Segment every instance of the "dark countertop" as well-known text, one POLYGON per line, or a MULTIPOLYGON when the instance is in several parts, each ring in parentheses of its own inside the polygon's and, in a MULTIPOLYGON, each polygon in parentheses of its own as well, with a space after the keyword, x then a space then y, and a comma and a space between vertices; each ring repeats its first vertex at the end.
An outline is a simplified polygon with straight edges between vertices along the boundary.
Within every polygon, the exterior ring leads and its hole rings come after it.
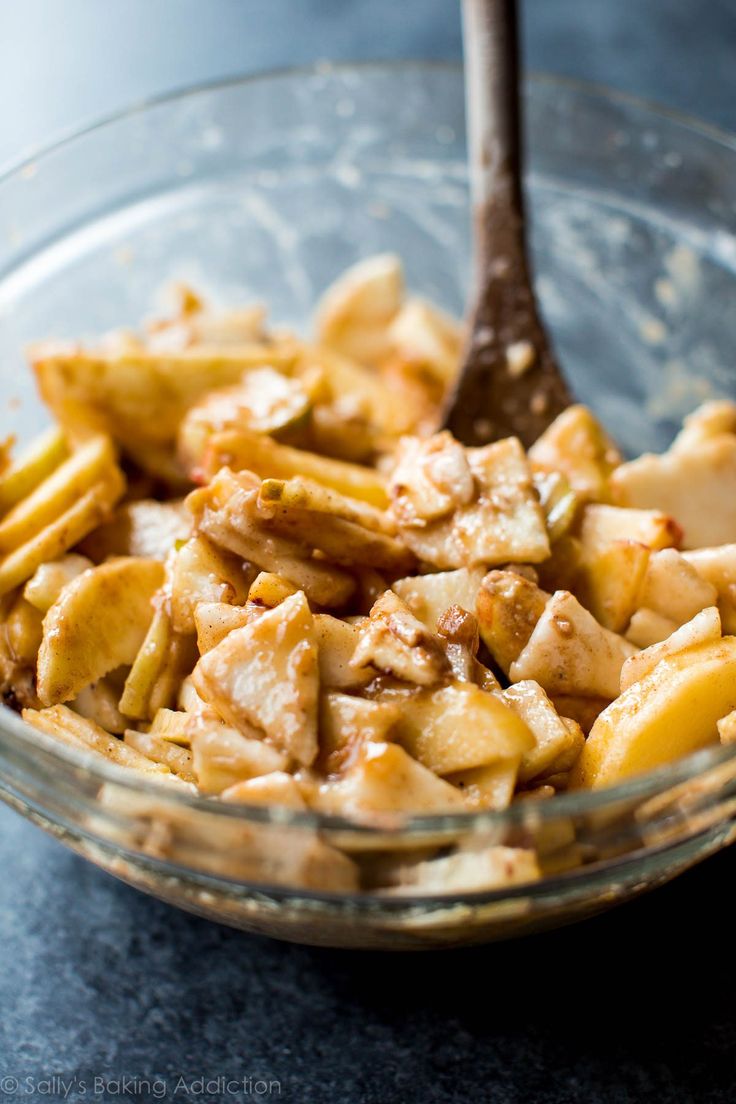
MULTIPOLYGON (((281 1099, 302 1103, 487 1102, 495 1104, 585 1101, 733 1101, 736 1097, 736 998, 730 894, 736 855, 722 854, 651 896, 585 924, 524 942, 442 955, 386 956, 300 948, 242 935, 172 910, 114 881, 2 807, 0 823, 0 1100, 172 1099, 225 1101, 255 1097, 230 1085, 199 1093, 196 1078, 279 1080, 281 1099), (113 1079, 106 1092, 96 1091, 95 1077, 113 1079), (42 1082, 56 1074, 74 1087, 42 1082), (124 1087, 113 1083, 124 1075, 139 1080, 124 1087)), ((458 56, 459 30, 455 0, 106 0, 26 0, 0 9, 0 164, 82 122, 154 92, 221 75, 325 57, 458 56)), ((670 0, 526 0, 527 50, 531 66, 609 83, 736 129, 732 76, 736 13, 734 0, 709 0, 707 5, 670 0)))

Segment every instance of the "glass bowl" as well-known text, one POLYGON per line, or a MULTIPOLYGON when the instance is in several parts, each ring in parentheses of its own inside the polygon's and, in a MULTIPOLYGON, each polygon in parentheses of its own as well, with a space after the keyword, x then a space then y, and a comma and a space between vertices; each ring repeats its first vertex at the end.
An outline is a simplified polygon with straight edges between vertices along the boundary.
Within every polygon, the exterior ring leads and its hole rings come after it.
MULTIPOLYGON (((278 321, 303 326, 320 291, 343 267, 371 253, 392 250, 403 256, 411 288, 460 313, 470 268, 462 77, 457 67, 405 63, 284 73, 188 91, 137 108, 50 148, 0 180, 0 366, 5 397, 0 430, 24 438, 47 422, 21 355, 25 342, 47 336, 77 337, 140 321, 172 279, 185 279, 224 304, 262 299, 278 321)), ((0 715, 0 792, 7 802, 104 869, 164 900, 240 928, 303 942, 356 947, 415 948, 460 945, 516 935, 582 917, 659 884, 732 840, 736 807, 736 749, 714 748, 610 790, 520 801, 506 812, 390 819, 373 826, 308 813, 232 805, 181 795, 27 729, 5 706, 0 715), (543 876, 495 889, 481 884, 458 892, 442 882, 443 859, 500 845, 535 848, 543 876), (437 860, 435 888, 422 894, 383 890, 382 871, 427 856, 437 860), (337 848, 361 871, 359 892, 324 858, 337 848)), ((724 135, 610 92, 537 78, 528 85, 529 186, 536 271, 543 308, 574 388, 630 452, 665 446, 681 416, 703 398, 736 392, 731 353, 736 345, 736 311, 724 308, 736 291, 736 142, 724 135)))

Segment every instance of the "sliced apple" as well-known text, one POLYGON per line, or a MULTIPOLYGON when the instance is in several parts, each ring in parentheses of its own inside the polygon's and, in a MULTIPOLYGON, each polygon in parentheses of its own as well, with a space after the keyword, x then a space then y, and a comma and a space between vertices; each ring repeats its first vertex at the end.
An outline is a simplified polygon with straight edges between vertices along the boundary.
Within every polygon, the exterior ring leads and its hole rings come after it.
POLYGON ((525 783, 549 770, 550 766, 576 743, 576 729, 567 724, 559 714, 541 686, 532 680, 517 682, 502 693, 503 699, 525 723, 534 737, 534 746, 523 752, 518 773, 519 781, 525 783))
POLYGON ((235 728, 260 728, 272 743, 304 765, 311 765, 317 754, 318 649, 312 614, 304 594, 298 592, 247 625, 228 634, 224 640, 200 659, 193 674, 196 690, 235 728))
POLYGON ((71 553, 58 559, 43 563, 25 585, 23 592, 25 599, 42 613, 46 612, 57 599, 65 586, 84 571, 93 566, 92 561, 85 556, 71 553))
POLYGON ((0 514, 4 514, 22 500, 27 498, 68 456, 69 452, 65 434, 59 427, 51 427, 35 438, 19 458, 6 466, 0 475, 0 514))
POLYGON ((164 567, 157 561, 134 558, 121 558, 87 570, 69 583, 44 617, 42 642, 38 659, 38 692, 42 703, 49 705, 69 700, 85 687, 119 666, 133 664, 154 614, 152 598, 163 581, 164 567))
POLYGON ((601 425, 589 410, 581 405, 574 405, 565 410, 540 437, 529 450, 529 457, 534 471, 553 472, 563 472, 567 477, 573 489, 582 497, 594 502, 607 502, 609 498, 609 480, 612 472, 621 462, 621 456, 601 425))
POLYGON ((369 667, 421 686, 435 685, 450 674, 450 665, 440 642, 411 612, 398 595, 388 590, 373 604, 369 619, 359 629, 360 639, 350 664, 357 672, 369 667))
POLYGON ((372 813, 379 814, 462 812, 466 808, 463 796, 458 790, 411 757, 402 747, 392 743, 365 743, 349 769, 334 782, 322 786, 315 798, 315 804, 319 811, 347 816, 359 816, 372 813))
POLYGON ((685 556, 673 549, 664 549, 650 555, 639 599, 639 605, 680 624, 690 621, 698 612, 717 603, 718 595, 716 587, 703 578, 685 556))
POLYGON ((172 626, 178 632, 195 632, 194 612, 199 603, 226 603, 239 606, 245 602, 255 571, 236 556, 217 547, 204 536, 198 534, 189 540, 172 555, 170 573, 172 626))
POLYGON ((307 806, 294 776, 282 771, 272 771, 272 772, 236 783, 220 793, 221 800, 228 802, 264 806, 279 806, 299 810, 306 810, 307 806))
POLYGON ((472 612, 476 610, 476 598, 485 574, 483 566, 418 576, 411 576, 398 580, 392 584, 392 589, 406 604, 413 614, 432 632, 436 631, 438 620, 449 607, 455 605, 472 612))
POLYGON ((536 681, 550 694, 578 694, 613 699, 618 694, 621 669, 625 660, 637 650, 622 637, 602 627, 570 592, 558 591, 550 598, 523 651, 510 667, 509 674, 513 682, 530 679, 536 681))
POLYGON ((26 723, 70 746, 96 752, 117 765, 133 768, 149 774, 171 778, 170 771, 166 765, 155 761, 118 738, 109 734, 92 721, 80 716, 64 705, 55 705, 41 710, 24 709, 22 715, 26 723))
POLYGON ((197 638, 197 644, 200 654, 203 655, 218 645, 229 633, 250 623, 259 614, 245 606, 235 606, 220 602, 202 602, 196 606, 194 616, 197 638))
POLYGON ((736 633, 736 542, 716 547, 706 547, 684 553, 684 558, 698 573, 700 577, 716 588, 718 599, 718 605, 721 615, 724 631, 728 633, 736 633))
POLYGON ((193 757, 190 751, 150 733, 127 729, 124 736, 125 745, 134 749, 152 761, 166 766, 171 772, 187 782, 195 782, 196 778, 193 770, 193 757))
POLYGON ((260 733, 241 724, 241 729, 236 729, 217 721, 199 718, 191 723, 192 768, 200 790, 207 794, 218 794, 238 783, 263 774, 284 770, 288 764, 287 756, 262 740, 260 733))
POLYGON ((611 479, 615 501, 626 506, 661 509, 675 517, 683 530, 682 547, 691 549, 736 542, 736 435, 730 432, 702 438, 688 444, 683 442, 662 455, 646 454, 618 468, 611 479))
POLYGON ((437 690, 387 689, 380 692, 378 700, 398 704, 401 708, 401 716, 396 731, 396 738, 414 758, 438 775, 448 775, 520 756, 534 746, 534 740, 528 726, 501 697, 484 691, 473 684, 455 682, 437 690))
POLYGON ((660 661, 644 679, 633 684, 600 715, 593 728, 570 779, 571 786, 597 789, 674 761, 692 752, 718 742, 717 722, 736 707, 736 637, 726 637, 670 656, 660 661))
POLYGON ((314 618, 314 626, 319 649, 319 661, 320 683, 322 687, 341 690, 357 689, 369 683, 377 674, 376 669, 368 665, 357 668, 352 661, 361 638, 361 631, 357 626, 327 614, 316 614, 314 618))
POLYGON ((182 500, 174 502, 161 502, 151 499, 141 499, 121 504, 110 519, 87 537, 82 543, 80 551, 98 563, 111 556, 130 555, 165 560, 177 543, 188 538, 191 532, 191 517, 182 500))
POLYGON ((400 259, 395 254, 380 254, 360 261, 345 271, 323 294, 318 305, 315 319, 318 338, 325 345, 363 364, 374 364, 385 357, 391 346, 387 330, 400 308, 403 300, 403 273, 400 259))
POLYGON ((647 648, 668 638, 678 627, 677 622, 646 607, 642 607, 634 612, 625 634, 626 639, 638 648, 647 648))
POLYGON ((527 644, 537 623, 545 610, 549 595, 524 576, 514 571, 491 571, 484 577, 476 598, 476 610, 480 635, 494 659, 506 674, 527 644))
MULTIPOLYGON (((443 570, 480 564, 493 565, 508 562, 538 563, 549 557, 550 549, 544 516, 532 482, 531 474, 523 448, 517 438, 510 438, 482 448, 465 450, 471 476, 472 497, 462 505, 456 505, 451 515, 428 522, 420 517, 415 519, 407 513, 414 501, 424 493, 414 473, 419 470, 415 464, 398 468, 391 482, 394 509, 403 539, 421 560, 443 570)), ((420 441, 419 451, 428 452, 434 448, 433 438, 420 441)))
POLYGON ((463 795, 467 807, 472 810, 481 810, 486 809, 499 811, 508 807, 514 797, 520 760, 519 756, 480 767, 474 768, 445 776, 446 780, 458 788, 463 795))
POLYGON ((620 689, 622 693, 634 683, 645 678, 662 659, 705 643, 721 639, 721 622, 717 607, 710 607, 699 612, 688 622, 681 626, 662 642, 656 643, 626 660, 621 671, 620 689))
POLYGON ((393 740, 391 734, 400 719, 400 708, 394 703, 368 700, 337 692, 323 693, 320 709, 320 753, 316 764, 325 774, 329 775, 343 772, 356 755, 361 746, 367 742, 381 743, 393 740))

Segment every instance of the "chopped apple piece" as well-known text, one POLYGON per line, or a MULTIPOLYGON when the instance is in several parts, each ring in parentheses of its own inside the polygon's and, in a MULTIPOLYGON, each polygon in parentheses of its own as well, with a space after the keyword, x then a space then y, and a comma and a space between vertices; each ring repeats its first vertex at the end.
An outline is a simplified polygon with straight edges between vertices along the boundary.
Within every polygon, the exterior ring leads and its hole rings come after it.
POLYGON ((89 533, 108 517, 112 507, 124 492, 124 479, 117 469, 79 498, 73 505, 24 544, 8 554, 0 563, 0 596, 4 595, 30 578, 43 563, 57 559, 77 544, 89 533))
POLYGON ((644 581, 650 556, 649 548, 645 545, 629 540, 614 540, 588 549, 584 544, 575 587, 579 600, 605 628, 618 632, 625 630, 636 608, 644 581))
POLYGON ((381 511, 359 500, 351 500, 333 489, 327 489, 306 479, 294 479, 287 481, 268 479, 261 485, 256 502, 257 516, 266 533, 273 530, 310 552, 316 548, 333 562, 346 566, 365 566, 397 574, 410 570, 415 562, 412 553, 392 534, 396 532, 392 519, 381 511))
POLYGON ((155 716, 158 710, 172 707, 177 699, 180 686, 184 678, 191 674, 198 658, 195 640, 192 635, 173 632, 170 645, 163 664, 151 689, 148 707, 148 717, 155 716))
POLYGON ((312 615, 304 594, 299 592, 286 599, 273 610, 268 610, 252 623, 229 633, 222 642, 200 659, 193 676, 196 689, 234 728, 261 728, 268 740, 304 765, 310 765, 317 754, 318 647, 312 615))
POLYGON ((199 603, 224 603, 239 606, 245 602, 255 572, 236 556, 215 546, 205 536, 197 535, 188 541, 172 555, 170 575, 171 587, 171 616, 174 629, 180 632, 195 632, 195 609, 199 603))
POLYGON ((701 611, 717 603, 718 596, 716 587, 700 576, 695 567, 680 553, 673 549, 664 549, 650 556, 639 599, 639 605, 680 624, 685 624, 701 611))
POLYGON ((201 703, 201 708, 188 712, 163 708, 157 711, 150 726, 149 732, 158 737, 186 748, 191 747, 191 738, 194 732, 199 730, 200 726, 199 722, 204 717, 211 722, 219 721, 215 714, 199 699, 201 703))
POLYGON ((53 426, 34 439, 18 459, 5 468, 0 475, 0 515, 4 514, 18 503, 25 499, 67 459, 69 452, 66 437, 60 428, 53 426))
POLYGON ((287 480, 265 479, 259 489, 258 504, 265 517, 280 510, 307 511, 315 515, 337 518, 354 524, 372 532, 391 537, 396 536, 397 528, 392 517, 384 510, 360 499, 351 497, 337 490, 310 479, 298 476, 287 480))
POLYGON ((65 586, 84 571, 93 566, 92 561, 84 556, 70 553, 56 560, 41 564, 34 574, 25 585, 23 594, 27 601, 42 613, 46 612, 57 599, 65 586))
POLYGON ((378 700, 401 705, 401 715, 396 732, 396 738, 414 758, 439 775, 447 775, 519 756, 533 747, 534 741, 529 728, 501 697, 484 691, 472 684, 455 682, 437 690, 385 689, 379 693, 378 700))
POLYGON ((327 775, 342 773, 354 759, 360 748, 365 742, 382 743, 392 740, 391 734, 400 719, 400 710, 398 704, 368 700, 332 691, 323 695, 320 708, 320 751, 316 766, 327 775))
POLYGON ((523 575, 511 570, 489 572, 483 579, 477 594, 476 610, 481 637, 494 659, 506 674, 526 646, 550 596, 523 575))
POLYGON ((571 786, 597 789, 673 761, 718 741, 717 721, 736 707, 736 637, 725 638, 669 656, 659 662, 645 678, 633 684, 600 715, 593 728, 570 779, 571 786))
POLYGON ((363 364, 374 364, 384 358, 391 347, 387 330, 402 305, 404 291, 402 266, 398 257, 393 254, 381 254, 363 260, 346 270, 323 294, 318 305, 315 319, 318 338, 325 345, 363 364))
POLYGON ((569 533, 578 518, 582 501, 581 497, 571 486, 566 476, 560 472, 551 472, 533 471, 533 481, 545 518, 549 538, 553 545, 569 533))
MULTIPOLYGON (((493 565, 513 561, 536 563, 548 558, 550 551, 544 516, 533 486, 530 471, 522 446, 516 438, 510 438, 482 448, 466 450, 466 456, 473 478, 474 494, 472 500, 455 508, 453 514, 427 523, 424 519, 406 520, 408 505, 423 493, 424 479, 421 484, 412 482, 410 470, 400 467, 391 484, 394 512, 404 541, 420 559, 442 570, 480 564, 493 565)), ((435 448, 433 438, 421 442, 421 449, 428 452, 435 448)))
POLYGON ((125 744, 139 752, 154 762, 163 764, 173 773, 187 782, 197 781, 193 770, 193 757, 190 751, 150 733, 146 733, 135 730, 127 729, 124 736, 125 744))
POLYGON ((152 597, 163 581, 163 566, 157 561, 134 558, 121 558, 87 570, 69 583, 43 619, 43 638, 38 659, 38 694, 45 706, 72 699, 83 688, 119 666, 132 664, 143 642, 154 613, 152 597))
POLYGON ((255 613, 247 607, 230 605, 226 603, 208 603, 202 602, 196 606, 194 614, 195 625, 197 634, 197 645, 201 656, 215 648, 229 633, 250 623, 255 618, 255 613))
POLYGON ((721 622, 717 607, 709 607, 699 612, 688 622, 679 627, 665 640, 655 644, 628 658, 621 669, 620 689, 622 693, 634 683, 644 679, 662 659, 705 643, 721 639, 721 622))
POLYGON ((609 502, 609 479, 613 471, 621 462, 620 454, 592 413, 585 406, 575 405, 562 412, 530 449, 528 454, 534 471, 561 472, 566 475, 573 489, 583 498, 595 502, 609 502))
POLYGON ((502 693, 503 699, 525 723, 534 738, 534 746, 523 752, 518 773, 519 781, 525 783, 546 772, 554 762, 576 742, 576 732, 559 715, 545 692, 537 682, 529 680, 519 682, 502 693))
POLYGON ((643 606, 634 613, 625 634, 627 640, 639 648, 647 648, 668 638, 678 627, 677 622, 643 606))
POLYGON ((260 483, 257 478, 247 473, 235 474, 224 468, 208 488, 193 493, 187 500, 199 528, 213 543, 230 551, 263 569, 281 575, 304 592, 310 601, 330 608, 343 606, 356 588, 354 578, 341 568, 310 557, 303 547, 288 539, 266 531, 259 520, 255 501, 260 483))
POLYGON ((14 661, 21 666, 34 667, 37 655, 42 639, 42 614, 20 595, 13 603, 9 611, 3 628, 6 642, 14 661))
POLYGON ((316 614, 314 618, 314 626, 319 649, 319 664, 320 686, 331 689, 353 690, 365 685, 377 675, 377 670, 369 665, 357 669, 352 663, 355 651, 361 639, 361 633, 358 627, 327 614, 316 614))
POLYGON ((267 774, 245 780, 229 787, 220 794, 222 801, 263 806, 279 806, 297 810, 306 810, 307 805, 293 776, 283 771, 273 771, 267 774))
POLYGON ((202 465, 202 476, 211 480, 224 465, 236 471, 249 470, 263 478, 286 479, 299 476, 313 480, 344 494, 382 508, 389 504, 385 478, 376 470, 291 447, 242 427, 236 430, 218 432, 211 437, 202 465))
MULTIPOLYGON (((192 680, 191 676, 187 676, 182 681, 177 695, 176 704, 176 708, 185 712, 199 715, 210 711, 210 708, 198 694, 192 680)), ((155 725, 157 716, 171 712, 170 710, 160 710, 154 719, 153 724, 155 725)))
POLYGON ((170 616, 160 601, 153 612, 144 638, 139 649, 132 662, 119 703, 120 711, 128 717, 142 720, 153 716, 156 711, 151 709, 151 699, 155 685, 165 666, 173 640, 173 633, 170 616))
POLYGON ((322 786, 316 799, 317 808, 322 812, 357 817, 371 813, 380 814, 463 812, 466 808, 463 796, 459 791, 412 758, 402 747, 392 743, 364 743, 354 763, 334 782, 322 786))
POLYGON ((414 894, 439 894, 443 895, 479 892, 536 881, 542 876, 535 852, 531 850, 501 846, 485 847, 481 845, 476 845, 449 855, 413 863, 402 863, 396 867, 393 876, 399 884, 387 891, 393 895, 414 894))
POLYGON ((401 525, 423 528, 429 523, 452 515, 456 510, 473 502, 477 496, 475 481, 465 449, 447 430, 427 439, 404 437, 399 443, 391 483, 394 514, 401 525))
POLYGON ((572 718, 566 717, 560 717, 568 730, 569 739, 566 746, 562 748, 555 758, 539 776, 539 780, 548 782, 558 788, 566 789, 569 773, 577 761, 585 744, 586 737, 580 724, 572 718))
POLYGON ((361 636, 350 664, 358 671, 370 667, 421 686, 434 686, 450 674, 450 665, 439 641, 412 613, 395 593, 387 590, 377 601, 371 610, 369 620, 359 630, 361 636))
POLYGON ((513 682, 530 679, 535 680, 550 694, 576 694, 612 698, 618 694, 621 669, 625 660, 637 650, 627 640, 603 628, 570 592, 558 591, 550 598, 525 647, 510 668, 509 675, 513 682))
POLYGON ((596 504, 591 504, 584 509, 580 526, 580 538, 584 548, 598 548, 616 540, 626 540, 645 545, 654 551, 680 544, 681 532, 679 526, 669 515, 655 509, 638 509, 596 504))
POLYGON ((118 735, 123 735, 129 723, 119 710, 118 701, 120 696, 119 688, 115 686, 111 679, 104 678, 99 681, 83 688, 75 698, 69 702, 69 707, 81 716, 90 720, 108 732, 118 735))
POLYGON ((92 721, 80 716, 64 705, 55 705, 41 710, 23 709, 22 717, 28 724, 70 746, 96 752, 117 765, 133 768, 151 774, 169 776, 168 766, 153 761, 147 756, 105 731, 92 721))
POLYGON ((191 472, 201 463, 210 438, 215 432, 243 427, 259 433, 280 437, 300 426, 305 428, 310 412, 310 398, 301 380, 288 378, 268 366, 246 372, 238 385, 208 392, 184 417, 178 431, 178 453, 185 468, 191 472))
POLYGON ((684 557, 697 572, 700 577, 717 589, 718 605, 725 633, 736 633, 736 542, 712 548, 702 548, 684 553, 684 557))
POLYGON ((463 337, 462 328, 457 321, 420 298, 412 297, 405 302, 391 322, 387 334, 391 355, 403 362, 418 366, 429 372, 446 388, 454 381, 458 370, 463 337))
POLYGON ((101 435, 91 439, 68 458, 27 496, 11 509, 0 522, 0 554, 12 552, 35 536, 48 525, 56 520, 99 482, 117 470, 115 453, 110 438, 101 435))
POLYGON ((611 480, 615 499, 622 505, 643 508, 658 507, 675 517, 683 530, 682 546, 688 550, 736 541, 736 435, 728 432, 681 444, 662 455, 646 454, 618 468, 611 480))
POLYGON ((182 500, 174 502, 160 502, 150 499, 143 499, 121 504, 110 519, 87 537, 81 545, 81 551, 99 564, 110 556, 129 555, 157 559, 164 561, 178 542, 189 538, 191 530, 191 517, 182 500))
POLYGON ((419 576, 411 576, 398 580, 392 584, 392 589, 403 601, 411 611, 431 632, 435 632, 439 618, 451 606, 458 606, 470 612, 476 612, 476 598, 486 571, 481 566, 419 576))
POLYGON ((481 810, 485 809, 500 811, 506 808, 511 804, 516 786, 520 757, 500 760, 495 763, 447 775, 446 780, 458 788, 463 795, 467 807, 472 810, 481 810))
POLYGON ((85 428, 107 431, 124 446, 137 442, 155 445, 173 445, 179 424, 186 411, 204 394, 217 388, 237 383, 245 371, 267 365, 288 371, 294 362, 295 346, 287 341, 279 344, 250 344, 220 348, 204 346, 162 353, 147 350, 87 351, 76 347, 48 352, 42 349, 33 356, 33 366, 42 398, 62 424, 76 431, 85 428))
POLYGON ((193 721, 191 732, 192 766, 200 791, 209 794, 217 794, 238 783, 257 776, 287 769, 288 761, 284 754, 265 742, 258 731, 242 724, 236 729, 215 721, 199 719, 193 721))
MULTIPOLYGON (((315 402, 310 432, 318 441, 325 426, 318 416, 325 411, 324 400, 330 401, 333 416, 339 417, 341 408, 357 416, 362 441, 355 442, 362 448, 366 446, 366 431, 371 439, 371 452, 392 442, 402 433, 411 431, 414 423, 413 412, 402 409, 395 392, 387 381, 373 369, 338 353, 322 344, 303 347, 295 371, 306 382, 320 381, 319 393, 312 392, 315 402)), ((305 468, 300 474, 312 476, 305 468)))
POLYGON ((273 608, 286 598, 297 591, 296 587, 288 580, 277 574, 269 572, 260 572, 253 581, 248 592, 248 602, 266 608, 273 608))

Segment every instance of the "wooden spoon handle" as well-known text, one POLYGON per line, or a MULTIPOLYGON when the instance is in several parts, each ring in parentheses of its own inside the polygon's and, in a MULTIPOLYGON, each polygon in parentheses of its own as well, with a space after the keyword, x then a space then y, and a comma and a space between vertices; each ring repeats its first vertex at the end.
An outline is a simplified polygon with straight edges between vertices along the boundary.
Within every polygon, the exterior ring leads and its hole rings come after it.
POLYGON ((521 185, 522 160, 521 143, 521 112, 519 96, 519 48, 516 0, 463 0, 463 32, 465 45, 466 103, 471 195, 477 226, 475 263, 477 280, 481 280, 493 256, 488 252, 493 246, 493 228, 488 225, 488 211, 503 213, 512 223, 514 235, 523 248, 524 203, 521 185))
POLYGON ((475 238, 475 291, 469 336, 457 389, 448 408, 445 424, 464 444, 477 445, 508 435, 517 435, 529 446, 572 399, 558 367, 537 309, 528 263, 522 185, 521 113, 519 85, 519 51, 516 0, 463 0, 468 136, 475 238))

